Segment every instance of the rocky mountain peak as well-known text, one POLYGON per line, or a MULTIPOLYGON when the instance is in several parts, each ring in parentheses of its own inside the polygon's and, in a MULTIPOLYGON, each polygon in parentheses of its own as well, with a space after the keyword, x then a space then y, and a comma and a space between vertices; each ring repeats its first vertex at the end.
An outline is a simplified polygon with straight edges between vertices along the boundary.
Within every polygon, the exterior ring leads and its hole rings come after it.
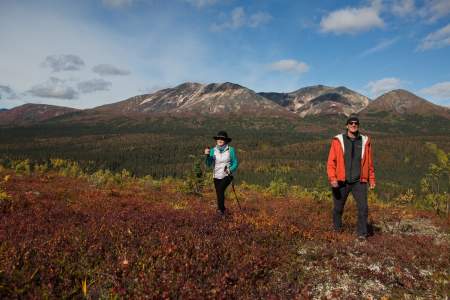
MULTIPOLYGON (((203 86, 203 84, 195 82, 185 82, 173 88, 168 88, 171 89, 178 90, 193 89, 197 89, 203 86)), ((165 89, 163 90, 168 90, 166 89, 165 89)))
POLYGON ((404 115, 437 115, 450 118, 450 109, 436 105, 406 90, 400 89, 396 90, 393 90, 382 95, 370 103, 367 108, 362 112, 366 114, 383 112, 404 115))
POLYGON ((266 97, 286 108, 291 111, 296 113, 302 117, 310 115, 333 114, 342 114, 347 115, 358 112, 365 108, 369 102, 369 98, 342 86, 335 88, 323 85, 315 85, 313 86, 305 87, 290 93, 260 93, 261 96, 266 97))

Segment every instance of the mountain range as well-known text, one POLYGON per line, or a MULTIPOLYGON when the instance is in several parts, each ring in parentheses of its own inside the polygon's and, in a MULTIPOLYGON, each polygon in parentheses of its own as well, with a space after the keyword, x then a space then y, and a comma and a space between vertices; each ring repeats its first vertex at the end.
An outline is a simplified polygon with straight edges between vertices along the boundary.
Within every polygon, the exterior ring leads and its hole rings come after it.
POLYGON ((0 110, 0 125, 6 126, 23 125, 29 125, 69 114, 80 117, 87 116, 91 118, 105 114, 110 116, 125 115, 131 116, 136 115, 168 114, 175 115, 226 115, 230 114, 241 115, 258 115, 296 117, 303 118, 309 116, 340 115, 347 116, 354 113, 365 115, 389 114, 394 116, 405 115, 438 116, 450 119, 450 108, 436 105, 405 90, 393 90, 373 100, 345 87, 332 87, 321 85, 305 87, 289 93, 279 93, 271 92, 257 93, 250 89, 230 82, 205 84, 187 82, 172 88, 163 89, 150 94, 145 94, 132 97, 122 101, 93 108, 81 110, 65 107, 41 104, 27 104, 7 110, 0 110))

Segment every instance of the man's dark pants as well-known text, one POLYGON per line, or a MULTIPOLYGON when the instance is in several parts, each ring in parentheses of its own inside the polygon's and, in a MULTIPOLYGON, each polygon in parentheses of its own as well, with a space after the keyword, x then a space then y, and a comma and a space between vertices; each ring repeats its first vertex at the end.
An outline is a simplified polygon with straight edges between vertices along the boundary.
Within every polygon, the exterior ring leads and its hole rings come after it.
POLYGON ((228 176, 222 179, 218 179, 214 178, 214 182, 217 198, 218 210, 220 210, 223 214, 225 211, 224 199, 225 197, 225 191, 228 186, 231 182, 231 178, 228 176))
POLYGON ((367 183, 356 182, 354 183, 349 183, 341 182, 337 188, 332 188, 333 200, 334 204, 333 215, 333 221, 335 230, 342 230, 342 217, 346 201, 349 194, 351 192, 356 202, 358 211, 357 232, 359 236, 367 236, 368 203, 367 198, 367 183))

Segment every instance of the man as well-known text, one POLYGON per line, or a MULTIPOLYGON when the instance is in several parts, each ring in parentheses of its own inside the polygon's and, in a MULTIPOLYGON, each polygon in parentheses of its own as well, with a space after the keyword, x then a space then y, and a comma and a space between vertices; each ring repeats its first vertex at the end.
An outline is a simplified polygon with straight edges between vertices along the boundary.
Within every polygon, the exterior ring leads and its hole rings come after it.
POLYGON ((356 200, 358 211, 357 232, 360 239, 366 239, 367 233, 368 204, 367 200, 368 184, 371 190, 375 188, 375 179, 370 138, 359 133, 359 118, 353 115, 347 119, 346 125, 347 131, 334 137, 332 141, 327 164, 327 170, 328 178, 332 188, 333 200, 333 223, 335 231, 342 231, 342 216, 346 200, 350 192, 356 200))

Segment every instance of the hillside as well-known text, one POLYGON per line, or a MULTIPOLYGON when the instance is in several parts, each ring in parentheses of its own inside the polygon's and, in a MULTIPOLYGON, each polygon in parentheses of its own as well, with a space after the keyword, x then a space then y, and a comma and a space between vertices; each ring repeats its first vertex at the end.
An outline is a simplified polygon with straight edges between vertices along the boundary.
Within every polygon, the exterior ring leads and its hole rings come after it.
POLYGON ((356 209, 353 202, 348 203, 344 232, 338 234, 331 231, 331 202, 327 200, 315 200, 306 195, 290 194, 285 197, 274 197, 238 184, 237 189, 243 210, 239 212, 233 198, 226 199, 230 214, 224 218, 216 216, 214 194, 209 188, 201 197, 183 194, 177 182, 133 179, 123 174, 120 181, 111 185, 99 185, 102 177, 75 178, 50 172, 30 176, 6 170, 0 172, 2 196, 0 204, 0 297, 4 299, 19 298, 106 298, 171 298, 210 299, 225 298, 253 299, 260 298, 304 299, 337 298, 347 299, 390 298, 423 298, 444 299, 450 292, 448 283, 450 264, 449 219, 439 218, 432 213, 399 206, 388 206, 370 202, 370 218, 374 234, 365 241, 355 240, 356 209))
POLYGON ((37 104, 29 103, 7 110, 0 110, 0 125, 16 126, 27 125, 33 124, 48 120, 52 118, 64 115, 70 113, 78 111, 78 110, 73 108, 50 105, 42 104, 37 104))
POLYGON ((259 95, 268 98, 302 117, 309 116, 338 114, 347 115, 358 112, 365 108, 369 102, 369 98, 344 87, 338 87, 336 88, 320 85, 302 88, 290 93, 259 93, 259 95))
POLYGON ((184 113, 207 114, 213 114, 236 113, 241 114, 250 113, 258 115, 289 114, 283 108, 269 100, 256 94, 255 92, 249 89, 233 83, 224 83, 200 84, 198 83, 185 83, 175 87, 158 91, 152 94, 137 96, 120 102, 102 106, 94 109, 100 111, 107 111, 119 113, 184 113))
POLYGON ((404 116, 405 115, 430 116, 438 116, 450 119, 450 109, 445 107, 436 105, 405 90, 398 89, 400 90, 394 90, 382 95, 370 103, 361 113, 363 115, 373 115, 388 114, 404 116))

